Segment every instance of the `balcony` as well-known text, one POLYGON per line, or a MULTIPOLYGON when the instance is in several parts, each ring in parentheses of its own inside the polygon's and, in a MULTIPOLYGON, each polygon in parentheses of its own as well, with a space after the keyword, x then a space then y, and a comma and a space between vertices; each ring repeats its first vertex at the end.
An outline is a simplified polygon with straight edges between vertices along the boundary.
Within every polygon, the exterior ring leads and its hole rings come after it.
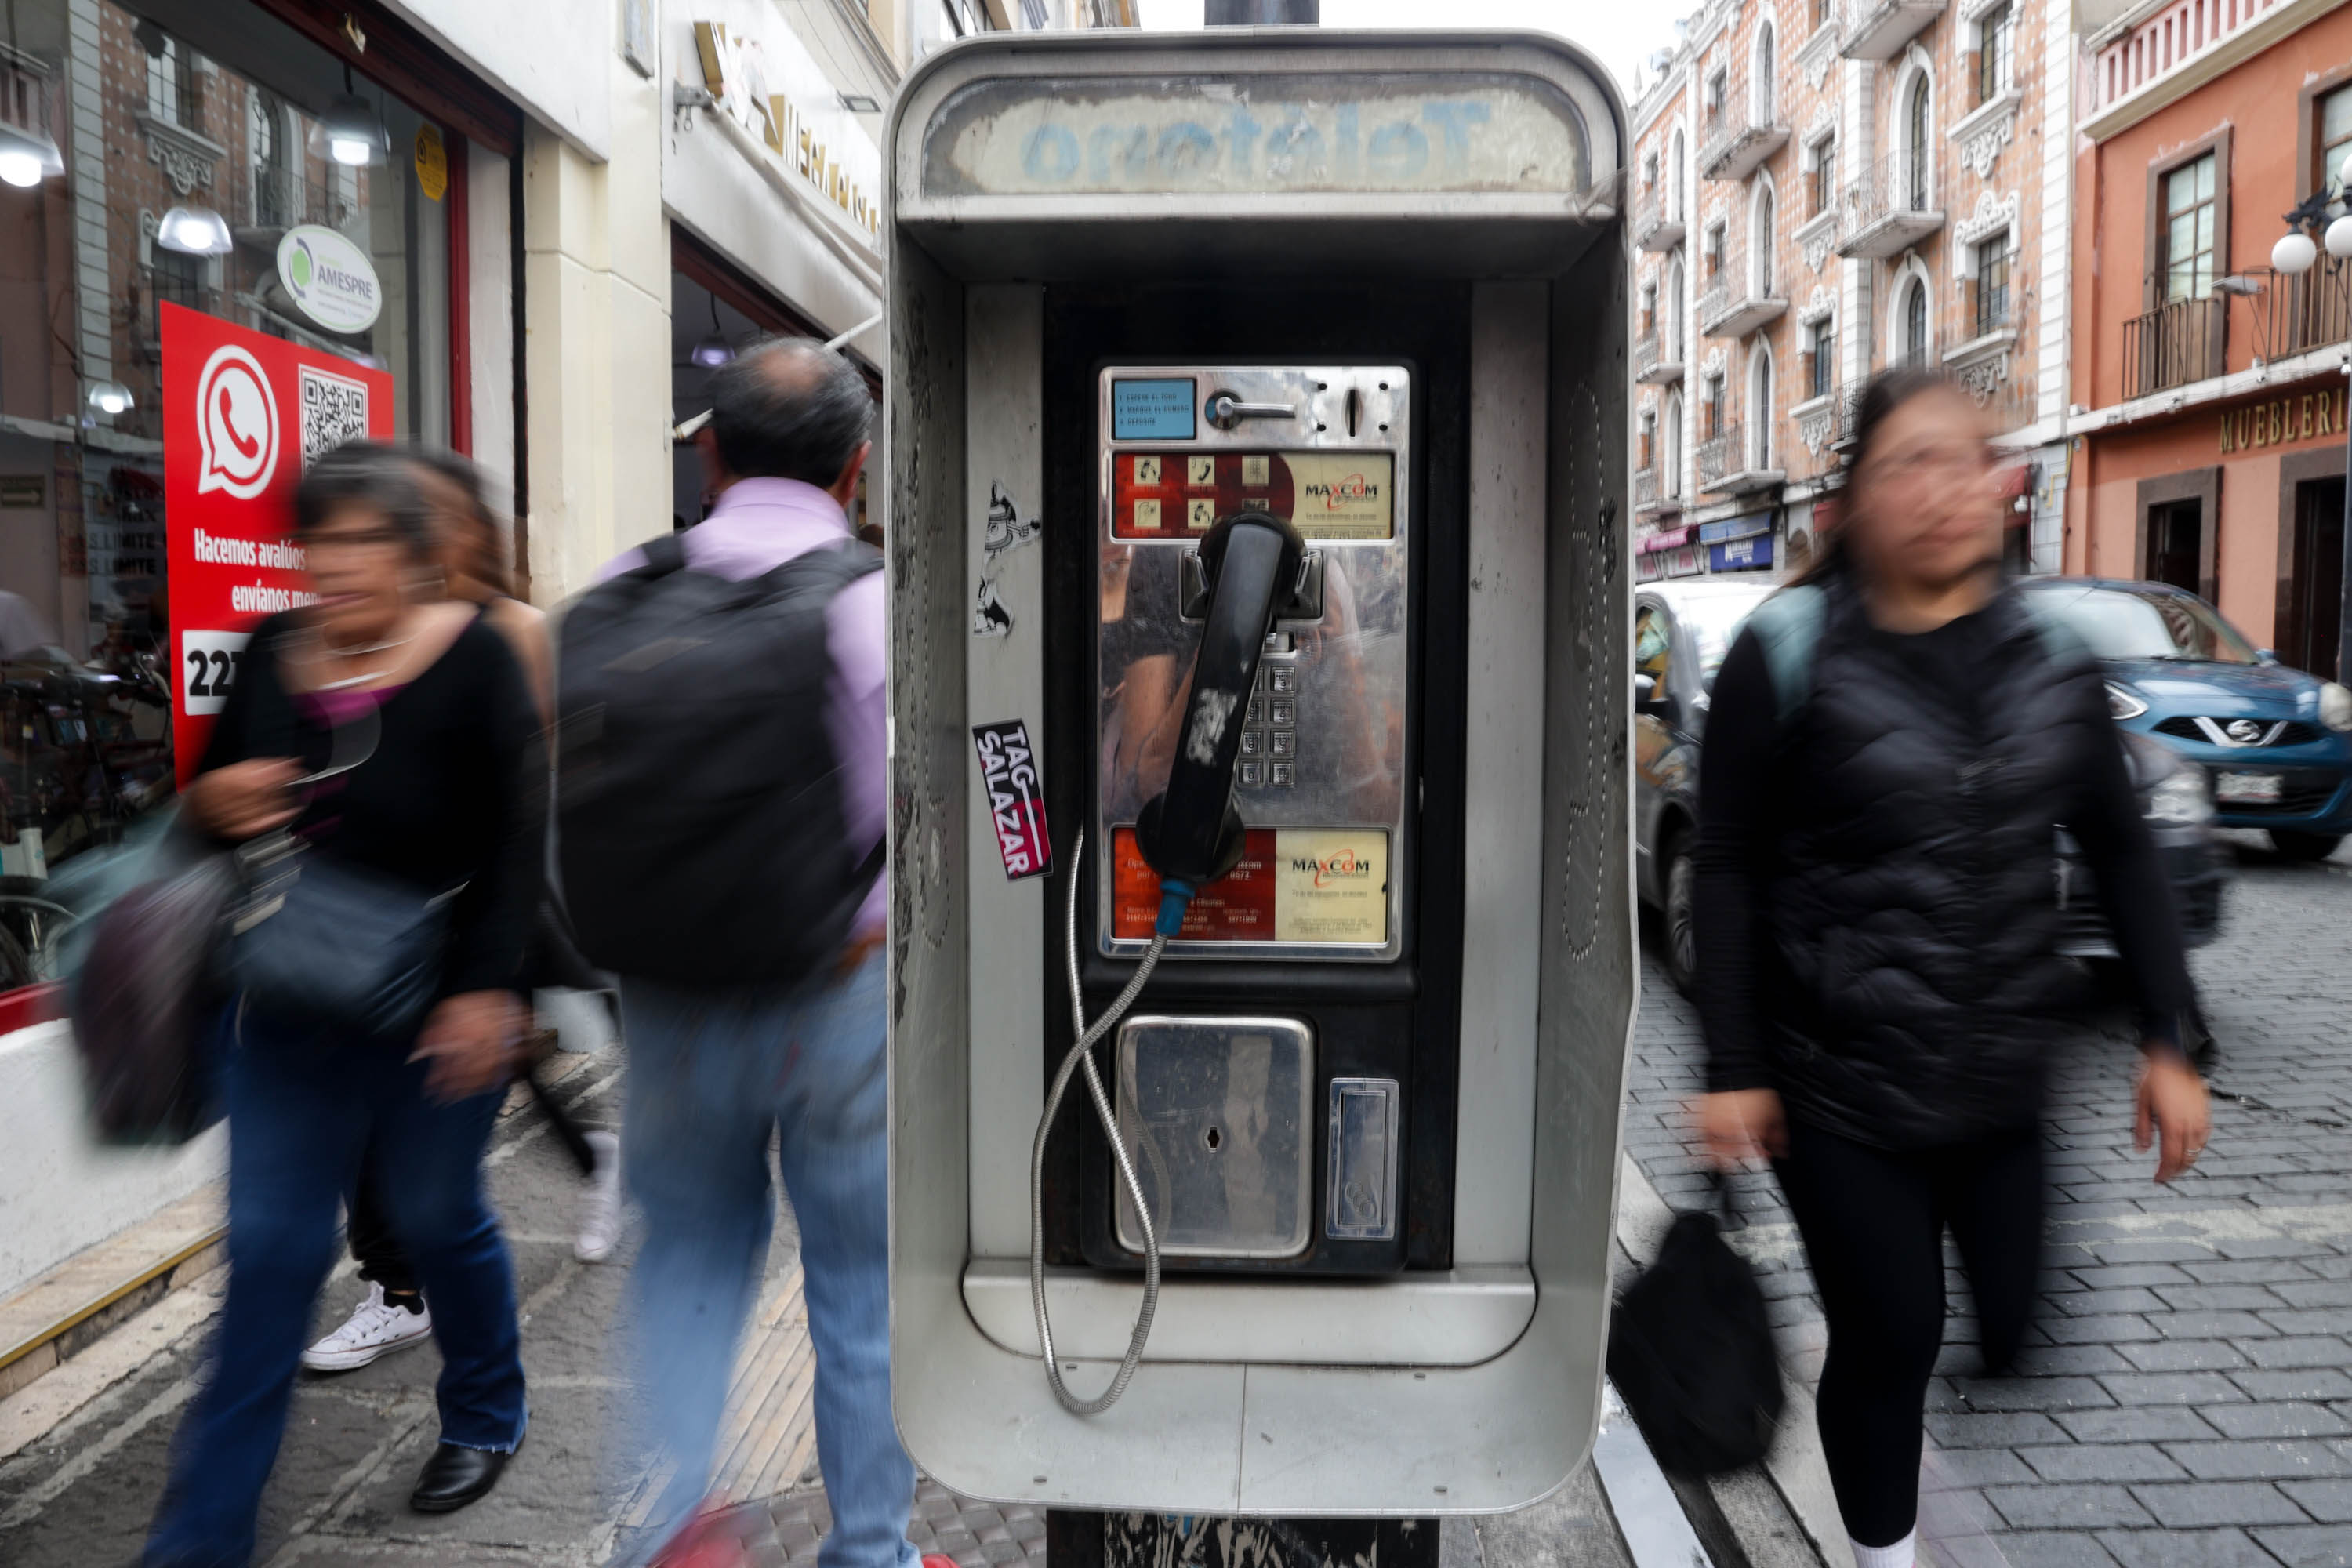
POLYGON ((1661 469, 1652 465, 1636 469, 1633 478, 1633 508, 1636 517, 1647 517, 1677 510, 1679 501, 1662 496, 1661 469))
POLYGON ((1733 226, 1721 230, 1720 253, 1711 258, 1713 270, 1704 282, 1696 313, 1700 333, 1708 337, 1743 338, 1784 314, 1790 305, 1769 252, 1754 256, 1733 226))
POLYGON ((352 216, 352 206, 331 187, 304 178, 302 170, 291 168, 259 168, 252 171, 246 208, 232 231, 238 243, 270 251, 288 229, 310 223, 341 230, 352 216))
POLYGON ((1867 376, 1841 384, 1832 395, 1833 400, 1833 416, 1828 445, 1842 453, 1852 447, 1858 433, 1860 404, 1870 381, 1867 376))
POLYGON ((1931 156, 1913 157, 1907 149, 1881 159, 1846 188, 1843 237, 1836 247, 1842 257, 1883 258, 1896 256, 1945 227, 1946 216, 1937 200, 1935 163, 1931 156))
POLYGON ((1634 381, 1648 384, 1664 384, 1681 380, 1685 373, 1680 344, 1666 344, 1655 331, 1642 332, 1635 340, 1633 351, 1634 381))
POLYGON ((2014 288, 2005 288, 1981 299, 1974 279, 1965 280, 1945 312, 1938 341, 1950 345, 1940 353, 1940 362, 1957 387, 1968 394, 1991 423, 1997 435, 2032 426, 2039 415, 2031 374, 2015 352, 2021 338, 2023 299, 2014 288))
POLYGON ((1697 166, 1702 179, 1733 182, 1743 180, 1790 142, 1790 129, 1781 117, 1775 82, 1750 83, 1746 69, 1735 68, 1709 79, 1714 95, 1703 116, 1697 166))
POLYGON ((1755 449, 1744 423, 1735 420, 1721 426, 1717 434, 1700 442, 1696 450, 1698 486, 1701 491, 1722 495, 1739 495, 1778 488, 1786 481, 1785 468, 1769 465, 1778 458, 1755 449))
POLYGON ((2313 268, 2300 275, 2276 273, 2269 268, 2244 268, 2244 275, 2257 281, 2262 291, 2247 302, 2254 316, 2254 354, 2264 363, 2318 349, 2339 347, 2352 337, 2352 261, 2340 260, 2323 251, 2313 268))
POLYGON ((1655 254, 1665 254, 1683 242, 1685 231, 1685 220, 1678 205, 1668 199, 1664 189, 1659 187, 1643 195, 1636 204, 1633 231, 1633 244, 1638 251, 1655 254))
POLYGON ((1947 10, 1947 0, 1847 0, 1840 53, 1849 59, 1886 61, 1896 57, 1907 43, 1947 10))
POLYGON ((2225 366, 2228 295, 2218 295, 2166 301, 2124 322, 2123 350, 2124 395, 2126 400, 2221 374, 2225 366))

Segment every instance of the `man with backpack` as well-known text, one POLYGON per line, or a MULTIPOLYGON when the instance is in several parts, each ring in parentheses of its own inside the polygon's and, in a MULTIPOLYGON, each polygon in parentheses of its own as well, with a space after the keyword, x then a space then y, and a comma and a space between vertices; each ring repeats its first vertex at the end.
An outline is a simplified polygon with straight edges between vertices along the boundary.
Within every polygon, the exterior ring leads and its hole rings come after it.
POLYGON ((815 1372, 817 1444, 835 1525, 821 1554, 824 1568, 914 1568, 906 1532, 915 1474, 895 1435, 889 1394, 884 1030, 885 590, 877 554, 852 538, 845 512, 870 449, 871 395, 847 361, 810 341, 783 339, 749 350, 710 377, 711 416, 698 444, 716 505, 703 522, 625 556, 564 617, 560 668, 559 859, 570 913, 589 960, 619 974, 628 1053, 623 1171, 647 1226, 631 1287, 644 1405, 674 1470, 648 1521, 660 1563, 725 1562, 724 1519, 702 1505, 738 1341, 760 1292, 773 1211, 766 1155, 772 1133, 798 1226, 815 1372))

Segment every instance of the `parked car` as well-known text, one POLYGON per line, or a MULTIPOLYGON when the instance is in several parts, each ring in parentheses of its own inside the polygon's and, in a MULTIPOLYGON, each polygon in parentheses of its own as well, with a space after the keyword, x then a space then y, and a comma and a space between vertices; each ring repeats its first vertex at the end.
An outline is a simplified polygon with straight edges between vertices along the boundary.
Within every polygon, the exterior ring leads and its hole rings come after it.
MULTIPOLYGON (((1636 590, 1634 615, 1634 808, 1637 890, 1642 900, 1660 912, 1666 939, 1664 957, 1676 985, 1688 989, 1695 963, 1691 928, 1694 848, 1697 826, 1699 757, 1715 676, 1748 616, 1774 590, 1769 582, 1706 580, 1646 584, 1636 590)), ((2168 867, 2187 942, 2193 946, 2210 942, 2218 931, 2231 858, 2214 832, 2215 813, 2203 770, 2181 762, 2166 745, 2126 728, 2124 742, 2142 808, 2168 867)), ((2062 828, 2054 846, 2056 894, 2065 916, 2061 951, 2090 961, 2113 957, 2116 951, 2077 845, 2062 828)))
POLYGON ((2127 731, 2150 736, 2209 775, 2221 826, 2265 830, 2280 856, 2306 861, 2326 858, 2352 829, 2352 689, 2284 665, 2270 650, 2258 650, 2202 597, 2166 584, 2096 578, 2057 578, 2030 584, 2038 606, 2059 616, 2108 663, 2111 711, 2127 731))

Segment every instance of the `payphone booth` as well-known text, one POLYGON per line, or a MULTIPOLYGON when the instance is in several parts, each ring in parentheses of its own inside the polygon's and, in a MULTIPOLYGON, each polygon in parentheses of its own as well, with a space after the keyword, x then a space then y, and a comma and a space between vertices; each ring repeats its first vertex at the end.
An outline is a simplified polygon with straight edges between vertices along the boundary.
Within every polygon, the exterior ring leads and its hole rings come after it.
POLYGON ((885 515, 892 608, 891 1111, 894 1395, 900 1433, 919 1465, 962 1495, 1125 1515, 1396 1518, 1521 1507, 1557 1487, 1587 1455, 1599 1413, 1623 1071, 1634 996, 1627 798, 1626 244, 1621 207, 1623 116, 1605 73, 1577 48, 1538 35, 1218 29, 1202 35, 1018 34, 948 47, 912 72, 890 116, 885 515))

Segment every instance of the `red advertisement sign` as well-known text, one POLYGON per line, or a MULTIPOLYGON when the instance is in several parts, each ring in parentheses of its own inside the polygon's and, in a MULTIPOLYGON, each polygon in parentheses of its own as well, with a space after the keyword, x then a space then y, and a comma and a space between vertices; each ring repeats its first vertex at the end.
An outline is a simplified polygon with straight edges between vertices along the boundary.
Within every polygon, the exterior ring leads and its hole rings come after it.
MULTIPOLYGON (((1178 940, 1264 942, 1276 941, 1277 831, 1270 829, 1248 829, 1243 858, 1227 876, 1200 889, 1186 910, 1178 940)), ((1112 931, 1118 941, 1145 941, 1152 937, 1160 910, 1160 880, 1142 857, 1134 828, 1123 826, 1114 829, 1112 931)))
POLYGON ((305 602, 300 552, 290 544, 293 489, 310 460, 352 438, 392 435, 393 384, 388 374, 166 302, 160 304, 170 626, 174 667, 173 736, 179 779, 184 785, 199 761, 215 718, 226 702, 253 626, 265 616, 305 602))

